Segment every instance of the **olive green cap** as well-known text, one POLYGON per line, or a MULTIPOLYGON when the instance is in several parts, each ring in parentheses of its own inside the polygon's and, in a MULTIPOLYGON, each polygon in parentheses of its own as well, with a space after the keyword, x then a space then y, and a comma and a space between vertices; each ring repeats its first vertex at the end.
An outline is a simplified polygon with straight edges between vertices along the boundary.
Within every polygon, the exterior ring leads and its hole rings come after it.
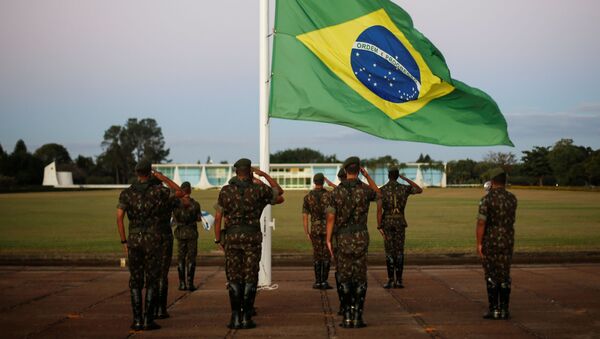
POLYGON ((234 166, 236 169, 243 168, 247 168, 251 167, 251 160, 250 160, 246 158, 242 158, 235 162, 234 166))
POLYGON ((321 182, 321 184, 324 180, 324 176, 323 173, 318 173, 316 174, 315 174, 313 178, 313 182, 321 182))
POLYGON ((346 178, 346 173, 344 168, 342 168, 338 171, 337 176, 339 178, 346 178))
POLYGON ((490 179, 493 179, 505 173, 504 169, 500 167, 497 167, 490 170, 489 175, 490 175, 490 179))
POLYGON ((396 166, 390 166, 388 169, 388 173, 397 172, 399 172, 399 168, 396 166))
POLYGON ((358 157, 354 156, 348 158, 344 161, 343 166, 344 169, 353 164, 360 165, 360 160, 358 157))
POLYGON ((152 168, 152 165, 150 161, 146 159, 142 159, 136 164, 135 171, 150 172, 152 168))
POLYGON ((190 182, 186 181, 187 182, 183 182, 180 187, 182 188, 180 189, 191 189, 191 185, 190 182))

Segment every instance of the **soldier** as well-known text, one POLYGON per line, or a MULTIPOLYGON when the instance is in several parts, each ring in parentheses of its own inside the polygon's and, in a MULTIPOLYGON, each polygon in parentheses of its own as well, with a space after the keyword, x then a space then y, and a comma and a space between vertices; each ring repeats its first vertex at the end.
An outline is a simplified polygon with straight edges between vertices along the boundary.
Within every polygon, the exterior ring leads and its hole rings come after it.
POLYGON ((330 268, 330 254, 326 246, 325 238, 326 232, 325 210, 327 206, 324 204, 326 199, 325 196, 327 192, 323 187, 325 176, 321 173, 316 173, 313 179, 315 186, 304 198, 303 207, 303 223, 305 234, 312 243, 313 249, 313 259, 315 278, 315 282, 312 287, 315 289, 330 289, 332 288, 327 281, 330 268), (308 227, 309 215, 310 215, 311 226, 310 231, 308 227))
POLYGON ((509 319, 509 300, 511 289, 510 266, 511 266, 514 243, 514 226, 517 203, 516 197, 505 189, 506 175, 503 169, 498 168, 491 171, 492 185, 490 190, 480 201, 476 232, 477 240, 477 251, 482 260, 485 276, 489 305, 488 311, 483 317, 487 319, 509 319))
POLYGON ((159 172, 152 172, 150 161, 142 160, 136 166, 137 181, 121 192, 117 209, 117 225, 124 251, 128 257, 130 276, 129 283, 133 316, 133 322, 131 326, 132 330, 151 330, 161 328, 154 321, 155 309, 157 305, 158 282, 160 275, 160 258, 162 210, 171 205, 176 198, 184 195, 177 185, 159 172), (129 220, 129 236, 126 240, 124 224, 125 212, 129 220), (145 309, 142 316, 142 290, 145 281, 146 290, 145 309), (174 190, 174 192, 163 186, 152 183, 152 177, 165 183, 174 190))
MULTIPOLYGON (((339 309, 337 313, 339 315, 343 315, 341 285, 339 279, 339 274, 336 268, 336 271, 334 275, 336 284, 336 290, 338 295, 338 299, 340 303, 339 309)), ((342 182, 346 180, 346 171, 342 168, 338 171, 337 176, 339 181, 342 182)), ((335 257, 337 252, 337 241, 335 236, 333 236, 332 241, 333 256, 335 257)), ((324 196, 324 205, 328 207, 331 195, 332 192, 328 191, 324 196)), ((327 185, 335 189, 338 186, 329 180, 330 179, 325 178, 327 185)))
POLYGON ((283 190, 269 175, 258 169, 252 167, 249 159, 240 159, 234 165, 236 172, 236 177, 232 178, 227 185, 221 189, 216 206, 215 227, 215 244, 221 244, 221 226, 222 218, 226 218, 225 260, 230 302, 232 313, 228 327, 233 329, 252 328, 257 325, 251 320, 257 288, 259 265, 261 253, 261 245, 263 236, 261 231, 260 218, 264 207, 268 204, 279 204, 283 202, 283 190), (270 186, 253 181, 253 173, 266 179, 270 186))
POLYGON ((422 188, 412 181, 404 176, 400 175, 399 170, 395 165, 388 169, 388 183, 381 187, 383 213, 380 222, 380 231, 383 229, 388 281, 383 287, 387 289, 392 288, 404 288, 402 280, 404 261, 404 254, 405 232, 407 225, 404 212, 409 195, 422 193, 422 188), (397 181, 399 177, 411 185, 405 185, 401 184, 397 181))
POLYGON ((174 233, 178 243, 178 262, 179 290, 185 290, 192 291, 196 290, 194 283, 197 249, 198 234, 197 225, 197 221, 201 221, 202 217, 200 204, 195 200, 190 197, 191 191, 191 186, 189 182, 185 182, 180 186, 186 195, 182 200, 186 200, 185 203, 183 201, 177 206, 173 212, 174 221, 177 226, 174 233))
POLYGON ((381 214, 380 190, 366 171, 361 167, 359 157, 350 157, 343 164, 347 177, 345 181, 335 188, 331 194, 327 211, 327 246, 333 256, 332 236, 335 232, 337 239, 336 268, 341 286, 343 317, 342 327, 349 328, 358 328, 366 326, 362 318, 363 309, 367 290, 367 256, 369 241, 369 235, 367 227, 367 220, 370 201, 377 201, 377 214, 381 214), (368 180, 368 187, 358 179, 359 172, 368 180))

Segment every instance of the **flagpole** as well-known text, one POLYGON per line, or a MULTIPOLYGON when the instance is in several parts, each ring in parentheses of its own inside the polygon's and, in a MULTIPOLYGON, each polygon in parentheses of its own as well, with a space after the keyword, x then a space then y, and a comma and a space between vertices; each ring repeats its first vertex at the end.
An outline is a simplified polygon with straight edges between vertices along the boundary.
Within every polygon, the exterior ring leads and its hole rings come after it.
MULTIPOLYGON (((260 4, 259 27, 259 92, 260 138, 260 169, 266 173, 270 173, 269 121, 268 116, 269 88, 269 49, 268 38, 269 16, 269 0, 259 0, 260 4)), ((271 242, 272 222, 271 205, 267 205, 263 211, 261 219, 261 226, 263 234, 262 250, 258 286, 267 286, 271 285, 271 242)))

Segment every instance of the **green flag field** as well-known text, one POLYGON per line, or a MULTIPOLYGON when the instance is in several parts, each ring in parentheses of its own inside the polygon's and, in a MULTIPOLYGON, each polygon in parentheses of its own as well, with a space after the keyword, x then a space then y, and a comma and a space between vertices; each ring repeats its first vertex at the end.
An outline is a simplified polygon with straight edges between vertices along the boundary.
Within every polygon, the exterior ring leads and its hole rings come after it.
MULTIPOLYGON (((0 195, 0 256, 65 257, 83 255, 120 255, 121 251, 115 220, 115 213, 119 190, 5 194, 0 195)), ((574 252, 600 251, 600 192, 558 191, 514 189, 519 201, 516 226, 516 252, 574 252)), ((426 189, 424 193, 410 198, 406 211, 408 223, 406 249, 408 253, 439 254, 473 254, 475 245, 475 221, 479 199, 483 189, 426 189)), ((291 253, 311 255, 311 246, 303 232, 301 212, 301 203, 306 191, 287 191, 285 204, 273 208, 276 227, 273 236, 273 254, 291 253)), ((370 253, 383 253, 383 242, 375 228, 375 207, 373 203, 369 217, 369 227, 371 231, 370 253)), ((199 201, 203 209, 213 213, 218 190, 193 192, 193 197, 199 201)), ((215 253, 214 234, 200 229, 199 254, 206 255, 215 253)))

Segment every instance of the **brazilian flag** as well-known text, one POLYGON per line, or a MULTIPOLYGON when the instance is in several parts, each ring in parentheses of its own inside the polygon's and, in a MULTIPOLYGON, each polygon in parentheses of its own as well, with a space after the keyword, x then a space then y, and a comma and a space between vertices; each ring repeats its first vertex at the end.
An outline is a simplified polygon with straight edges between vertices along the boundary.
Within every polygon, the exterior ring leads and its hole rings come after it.
POLYGON ((277 0, 276 5, 275 30, 272 66, 271 94, 269 116, 278 118, 315 121, 344 125, 386 139, 403 140, 455 146, 513 145, 508 135, 506 122, 494 100, 484 92, 451 78, 450 72, 441 53, 428 39, 415 29, 409 15, 389 0, 277 0))

